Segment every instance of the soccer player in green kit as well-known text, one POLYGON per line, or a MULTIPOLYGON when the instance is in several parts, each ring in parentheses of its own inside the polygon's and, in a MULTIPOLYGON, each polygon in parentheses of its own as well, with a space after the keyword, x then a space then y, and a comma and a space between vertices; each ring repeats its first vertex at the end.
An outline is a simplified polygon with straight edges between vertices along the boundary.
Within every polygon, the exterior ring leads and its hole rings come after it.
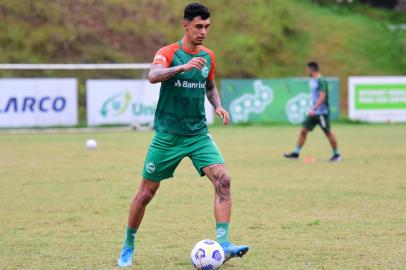
POLYGON ((319 70, 319 66, 317 62, 309 62, 307 65, 307 71, 311 79, 310 83, 312 107, 302 125, 302 128, 294 151, 290 153, 284 154, 284 157, 291 159, 298 159, 302 148, 306 140, 308 132, 310 132, 318 125, 320 126, 329 141, 332 148, 333 154, 329 161, 334 162, 338 162, 341 160, 341 156, 338 150, 337 141, 335 136, 331 130, 329 115, 330 111, 328 97, 328 85, 326 80, 321 74, 319 70))
POLYGON ((210 24, 210 12, 205 6, 196 3, 185 6, 183 25, 185 32, 182 40, 162 48, 157 52, 148 75, 150 83, 161 83, 160 95, 155 116, 154 126, 156 131, 146 157, 143 172, 143 177, 138 191, 130 207, 125 239, 118 261, 119 266, 124 267, 132 265, 132 259, 134 251, 134 239, 143 217, 146 207, 154 196, 160 185, 160 181, 172 177, 177 166, 184 157, 189 157, 198 172, 201 176, 207 176, 212 183, 215 191, 214 206, 214 211, 216 223, 216 238, 224 250, 227 260, 234 257, 241 257, 248 252, 248 245, 237 246, 229 242, 228 235, 228 230, 231 213, 230 177, 225 167, 223 158, 220 152, 208 131, 205 114, 204 101, 206 96, 225 125, 229 123, 229 113, 222 107, 218 92, 214 82, 214 71, 216 66, 214 53, 201 45, 207 36, 210 24))

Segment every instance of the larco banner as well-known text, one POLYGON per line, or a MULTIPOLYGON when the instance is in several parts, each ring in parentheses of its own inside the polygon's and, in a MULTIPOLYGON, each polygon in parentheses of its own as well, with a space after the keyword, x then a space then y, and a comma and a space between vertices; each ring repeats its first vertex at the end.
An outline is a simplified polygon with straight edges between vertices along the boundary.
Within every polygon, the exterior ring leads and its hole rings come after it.
MULTIPOLYGON (((106 124, 126 124, 130 125, 135 123, 152 125, 159 95, 160 84, 151 84, 146 80, 87 80, 87 121, 89 126, 94 126, 106 124)), ((212 123, 214 120, 213 108, 206 99, 206 116, 208 123, 212 123)))
MULTIPOLYGON (((310 94, 310 80, 307 78, 293 78, 291 79, 269 79, 265 80, 235 79, 226 79, 221 81, 221 94, 224 107, 230 111, 231 119, 232 123, 257 123, 286 122, 296 124, 303 122, 311 107, 310 94)), ((329 86, 329 93, 330 115, 331 119, 339 119, 339 80, 336 78, 326 78, 329 86)))
POLYGON ((349 99, 348 105, 349 107, 349 117, 351 120, 355 120, 371 122, 406 122, 406 77, 349 77, 349 93, 348 95, 349 99))
POLYGON ((25 79, 0 79, 0 127, 33 127, 56 126, 72 126, 77 124, 78 118, 78 113, 77 83, 76 79, 47 79, 43 78, 25 79))

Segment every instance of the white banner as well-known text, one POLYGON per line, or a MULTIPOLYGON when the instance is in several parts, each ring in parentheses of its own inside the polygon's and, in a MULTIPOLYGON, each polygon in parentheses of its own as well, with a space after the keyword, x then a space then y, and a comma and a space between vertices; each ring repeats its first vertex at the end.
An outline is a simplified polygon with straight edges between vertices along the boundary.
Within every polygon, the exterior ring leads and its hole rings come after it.
POLYGON ((406 122, 406 76, 401 77, 350 77, 348 85, 348 95, 349 117, 351 120, 355 120, 371 122, 406 122))
POLYGON ((43 78, 19 79, 0 79, 0 127, 33 127, 56 126, 70 126, 77 125, 78 121, 78 110, 77 83, 77 79, 49 79, 43 78))
MULTIPOLYGON (((154 116, 159 95, 160 84, 151 84, 146 80, 88 80, 86 84, 87 86, 87 122, 89 126, 94 126, 108 124, 126 124, 130 125, 138 123, 143 125, 145 124, 152 125, 154 120, 154 116)), ((209 124, 214 122, 214 113, 213 108, 206 98, 205 106, 206 108, 206 117, 209 124)))

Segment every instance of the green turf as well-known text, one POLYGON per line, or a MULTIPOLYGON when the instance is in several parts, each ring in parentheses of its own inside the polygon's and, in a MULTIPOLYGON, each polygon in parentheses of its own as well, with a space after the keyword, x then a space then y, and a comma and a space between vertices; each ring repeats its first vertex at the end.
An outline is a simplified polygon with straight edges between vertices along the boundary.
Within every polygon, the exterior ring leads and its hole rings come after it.
MULTIPOLYGON (((280 154, 293 148, 298 131, 298 127, 251 127, 213 128, 212 132, 225 157, 233 182, 232 187, 234 203, 230 237, 237 243, 250 245, 251 251, 241 260, 231 260, 223 269, 394 269, 406 269, 406 139, 406 125, 334 125, 344 158, 340 164, 330 164, 324 161, 331 155, 328 144, 319 130, 311 134, 302 156, 315 156, 315 163, 284 160, 280 154)), ((122 243, 129 203, 140 180, 139 175, 152 133, 126 132, 106 132, 79 134, 42 134, 20 135, 0 134, 0 269, 113 269, 122 243), (94 151, 86 151, 84 144, 87 138, 97 138, 100 147, 94 151)), ((198 177, 190 161, 185 159, 176 173, 175 179, 164 182, 149 207, 136 241, 135 269, 190 269, 189 254, 194 243, 202 239, 215 237, 212 209, 213 190, 208 181, 198 177)))

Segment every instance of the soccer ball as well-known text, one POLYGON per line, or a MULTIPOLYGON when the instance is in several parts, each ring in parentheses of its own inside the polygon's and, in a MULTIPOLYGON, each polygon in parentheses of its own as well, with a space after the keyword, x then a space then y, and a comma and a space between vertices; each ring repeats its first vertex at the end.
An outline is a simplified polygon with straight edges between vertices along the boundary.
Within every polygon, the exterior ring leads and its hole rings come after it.
POLYGON ((202 240, 196 244, 192 250, 191 255, 192 264, 196 270, 212 270, 219 269, 224 262, 225 256, 223 249, 216 241, 210 240, 202 240))
POLYGON ((92 139, 90 139, 86 141, 86 146, 88 150, 91 150, 96 149, 97 145, 97 144, 96 140, 92 139))

